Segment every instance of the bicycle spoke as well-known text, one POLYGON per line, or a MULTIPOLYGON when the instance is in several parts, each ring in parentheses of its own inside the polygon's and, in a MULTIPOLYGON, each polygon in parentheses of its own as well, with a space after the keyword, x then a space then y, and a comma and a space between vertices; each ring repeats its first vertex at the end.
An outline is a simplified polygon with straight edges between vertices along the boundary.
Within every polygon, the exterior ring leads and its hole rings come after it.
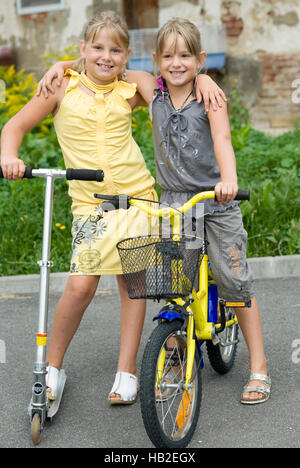
POLYGON ((160 394, 158 399, 156 396, 156 405, 159 405, 158 414, 160 414, 160 423, 164 432, 174 439, 176 435, 184 431, 188 423, 186 419, 186 415, 190 416, 193 402, 191 395, 188 391, 183 390, 184 386, 186 367, 186 348, 183 352, 182 346, 186 347, 185 343, 181 343, 178 337, 172 336, 167 339, 163 346, 167 352, 159 388, 160 394), (177 389, 173 386, 177 384, 177 389), (170 397, 167 392, 171 393, 170 397), (171 341, 172 346, 169 345, 171 341))
POLYGON ((142 415, 148 435, 157 447, 184 447, 194 432, 198 419, 201 401, 201 375, 199 371, 199 357, 196 353, 193 365, 192 377, 187 390, 185 386, 187 363, 187 349, 186 334, 181 331, 182 324, 178 321, 167 323, 163 323, 155 329, 151 340, 148 344, 143 359, 143 366, 149 371, 143 374, 143 385, 144 393, 141 397, 142 415), (153 368, 153 355, 155 355, 156 367, 153 368))

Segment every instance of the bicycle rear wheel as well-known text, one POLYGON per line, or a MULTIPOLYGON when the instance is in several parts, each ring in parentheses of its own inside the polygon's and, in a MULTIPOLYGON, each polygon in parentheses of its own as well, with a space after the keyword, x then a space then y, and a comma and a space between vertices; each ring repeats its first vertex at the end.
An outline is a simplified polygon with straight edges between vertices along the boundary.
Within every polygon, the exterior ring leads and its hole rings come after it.
MULTIPOLYGON (((238 332, 239 328, 237 324, 234 324, 229 327, 225 328, 223 332, 218 335, 220 339, 220 343, 215 345, 210 341, 206 341, 207 352, 209 360, 211 365, 215 371, 221 374, 225 374, 231 370, 234 364, 238 343, 238 332)), ((235 313, 234 308, 226 308, 225 311, 226 321, 234 317, 235 313)))
POLYGON ((185 448, 192 438, 198 421, 200 411, 202 391, 202 380, 198 353, 196 350, 189 391, 184 390, 187 350, 186 333, 181 331, 182 321, 177 321, 160 323, 149 339, 143 357, 141 375, 141 389, 140 396, 142 416, 146 431, 154 446, 160 448, 185 448), (159 377, 158 366, 160 361, 162 371, 159 377))

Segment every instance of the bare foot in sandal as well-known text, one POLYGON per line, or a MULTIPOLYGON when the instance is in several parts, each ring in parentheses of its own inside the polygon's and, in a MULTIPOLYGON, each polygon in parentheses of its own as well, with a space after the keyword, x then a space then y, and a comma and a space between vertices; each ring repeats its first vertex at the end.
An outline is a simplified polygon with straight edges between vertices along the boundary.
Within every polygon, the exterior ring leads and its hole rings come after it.
POLYGON ((47 397, 50 401, 55 401, 57 397, 58 389, 59 378, 60 370, 52 366, 47 366, 46 384, 47 390, 46 389, 47 397))
POLYGON ((248 385, 244 386, 243 393, 241 399, 241 403, 250 405, 257 404, 265 402, 269 399, 271 390, 271 379, 269 375, 256 373, 252 373, 249 378, 248 385))
POLYGON ((130 404, 134 404, 137 398, 138 386, 138 381, 137 377, 133 374, 126 372, 118 371, 116 374, 115 380, 111 391, 109 395, 108 399, 111 405, 130 404))

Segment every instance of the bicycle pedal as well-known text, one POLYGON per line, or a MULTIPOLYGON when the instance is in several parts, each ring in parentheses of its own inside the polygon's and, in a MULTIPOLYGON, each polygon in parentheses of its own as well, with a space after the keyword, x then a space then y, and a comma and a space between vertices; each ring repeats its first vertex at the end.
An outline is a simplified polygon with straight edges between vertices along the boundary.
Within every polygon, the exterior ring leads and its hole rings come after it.
POLYGON ((226 306, 224 307, 231 307, 235 308, 246 307, 251 307, 251 301, 225 301, 224 305, 226 306))

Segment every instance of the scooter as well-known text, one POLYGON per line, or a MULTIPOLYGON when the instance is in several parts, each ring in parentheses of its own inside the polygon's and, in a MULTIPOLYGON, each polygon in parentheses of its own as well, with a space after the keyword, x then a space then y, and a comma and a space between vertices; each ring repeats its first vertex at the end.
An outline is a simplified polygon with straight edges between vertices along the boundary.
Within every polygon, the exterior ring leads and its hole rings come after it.
MULTIPOLYGON (((24 176, 26 178, 40 177, 45 179, 44 219, 43 226, 42 259, 37 262, 40 268, 39 302, 38 323, 38 327, 36 337, 36 357, 33 370, 34 378, 34 383, 32 389, 32 396, 29 404, 28 411, 31 423, 31 439, 36 446, 41 442, 41 435, 46 421, 52 421, 59 408, 67 376, 63 369, 60 373, 57 398, 52 402, 47 398, 46 387, 47 364, 46 359, 48 318, 49 287, 50 279, 50 269, 54 263, 50 259, 52 218, 53 206, 54 181, 59 178, 65 178, 69 180, 95 181, 102 182, 104 178, 103 170, 73 169, 62 170, 56 169, 33 169, 27 166, 24 176)), ((4 177, 0 166, 0 178, 4 177)))

